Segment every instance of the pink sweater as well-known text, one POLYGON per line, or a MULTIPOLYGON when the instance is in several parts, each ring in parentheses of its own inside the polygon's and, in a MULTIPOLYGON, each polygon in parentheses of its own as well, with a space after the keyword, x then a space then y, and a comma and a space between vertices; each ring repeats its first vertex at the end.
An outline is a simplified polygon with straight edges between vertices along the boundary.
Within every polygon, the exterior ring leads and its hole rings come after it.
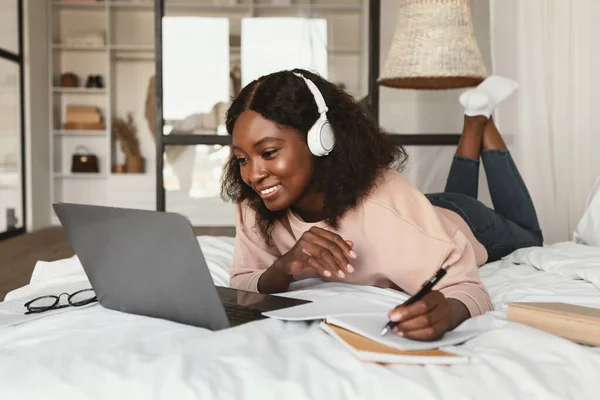
POLYGON ((308 268, 295 277, 296 281, 314 276, 326 280, 401 289, 412 295, 441 267, 447 268, 447 273, 434 288, 441 291, 446 297, 457 299, 466 305, 473 317, 492 310, 489 294, 479 278, 478 267, 486 261, 487 255, 484 247, 477 241, 464 221, 454 212, 432 206, 428 199, 399 173, 392 169, 384 171, 382 180, 362 202, 343 216, 336 231, 323 222, 306 223, 289 210, 285 218, 276 221, 272 234, 272 245, 267 245, 255 226, 255 212, 245 204, 238 205, 234 257, 230 286, 245 290, 256 291, 260 275, 292 247, 305 231, 314 226, 334 231, 344 239, 353 241, 358 258, 350 262, 356 270, 342 279, 336 276, 325 278, 308 268))

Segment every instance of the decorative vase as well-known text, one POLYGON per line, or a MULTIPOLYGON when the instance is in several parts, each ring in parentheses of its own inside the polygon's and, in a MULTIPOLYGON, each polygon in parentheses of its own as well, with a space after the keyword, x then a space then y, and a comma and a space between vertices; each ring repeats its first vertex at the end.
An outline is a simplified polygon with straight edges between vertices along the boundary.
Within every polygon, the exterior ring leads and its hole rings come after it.
POLYGON ((125 171, 128 173, 144 173, 145 160, 143 157, 139 156, 127 156, 125 162, 125 171))

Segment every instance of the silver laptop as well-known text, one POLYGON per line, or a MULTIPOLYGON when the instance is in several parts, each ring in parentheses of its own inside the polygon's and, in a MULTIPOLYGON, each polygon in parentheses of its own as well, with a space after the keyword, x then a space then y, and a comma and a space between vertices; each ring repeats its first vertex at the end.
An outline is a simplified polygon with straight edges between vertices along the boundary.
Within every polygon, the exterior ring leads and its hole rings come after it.
POLYGON ((179 214, 163 212, 63 203, 54 203, 53 207, 68 236, 72 246, 80 261, 101 305, 109 309, 168 320, 215 330, 222 329, 263 318, 262 312, 280 309, 306 303, 307 301, 277 296, 254 293, 215 286, 192 227, 188 220, 179 214))

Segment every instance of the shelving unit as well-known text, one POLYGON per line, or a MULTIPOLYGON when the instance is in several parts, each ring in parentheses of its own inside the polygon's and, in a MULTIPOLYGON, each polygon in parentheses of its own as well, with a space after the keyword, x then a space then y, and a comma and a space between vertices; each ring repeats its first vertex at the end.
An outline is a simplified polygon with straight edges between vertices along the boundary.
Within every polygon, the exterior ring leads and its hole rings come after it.
MULTIPOLYGON (((154 2, 150 0, 125 0, 86 2, 60 1, 48 1, 50 19, 48 41, 50 63, 50 142, 52 181, 52 202, 78 202, 126 207, 155 209, 155 144, 145 117, 145 101, 149 80, 154 73, 154 2), (114 142, 111 122, 114 116, 124 118, 131 112, 134 116, 146 172, 142 174, 118 174, 112 172, 112 164, 124 161, 118 144, 114 142), (92 131, 64 130, 63 118, 67 104, 84 104, 97 106, 102 112, 105 129, 92 131), (70 163, 74 150, 81 145, 99 158, 100 174, 74 174, 70 172, 70 163), (104 88, 68 88, 59 86, 60 74, 72 71, 79 76, 80 84, 85 85, 88 74, 102 75, 104 88), (64 43, 65 36, 88 31, 104 32, 104 44, 100 46, 69 45, 64 43)), ((366 91, 367 50, 366 31, 368 0, 292 0, 290 5, 269 4, 270 0, 239 0, 237 4, 217 4, 217 0, 165 0, 166 16, 182 15, 230 17, 230 35, 240 35, 241 19, 247 17, 322 17, 335 22, 330 27, 328 49, 331 78, 344 82, 348 91, 356 95, 366 91), (346 35, 335 30, 342 21, 356 21, 358 32, 351 35, 362 39, 343 42, 346 35)), ((230 58, 240 60, 241 46, 235 42, 229 47, 230 58)), ((54 225, 58 222, 51 207, 54 225)))
POLYGON ((57 129, 59 130, 54 130, 54 135, 61 136, 79 136, 84 137, 91 136, 89 137, 98 136, 107 136, 108 132, 105 130, 63 130, 57 129))

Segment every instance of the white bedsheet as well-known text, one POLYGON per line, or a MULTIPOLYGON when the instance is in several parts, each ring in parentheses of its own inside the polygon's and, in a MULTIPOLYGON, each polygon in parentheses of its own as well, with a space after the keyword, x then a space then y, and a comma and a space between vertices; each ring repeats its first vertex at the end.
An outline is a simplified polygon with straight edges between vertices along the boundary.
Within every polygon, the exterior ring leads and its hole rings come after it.
MULTIPOLYGON (((397 398, 420 399, 600 399, 600 349, 587 347, 505 320, 506 301, 565 301, 600 307, 600 291, 594 284, 600 276, 600 257, 582 245, 562 244, 541 249, 521 250, 510 258, 525 264, 516 265, 507 260, 482 266, 481 275, 490 292, 496 311, 470 320, 465 324, 490 329, 457 349, 474 357, 471 364, 452 366, 384 366, 359 362, 318 328, 317 324, 287 323, 276 320, 259 321, 216 333, 166 321, 114 312, 96 305, 83 310, 74 310, 12 327, 0 328, 0 399, 85 399, 89 398, 202 399, 370 399, 397 398), (572 272, 580 266, 585 273, 572 272)), ((27 298, 45 287, 86 281, 76 258, 38 266, 29 286, 10 293, 7 299, 27 298)), ((362 296, 392 303, 399 298, 390 291, 374 288, 307 281, 297 285, 300 290, 289 295, 308 298, 323 296, 362 296)), ((199 238, 215 281, 225 285, 232 246, 231 239, 199 238)))

